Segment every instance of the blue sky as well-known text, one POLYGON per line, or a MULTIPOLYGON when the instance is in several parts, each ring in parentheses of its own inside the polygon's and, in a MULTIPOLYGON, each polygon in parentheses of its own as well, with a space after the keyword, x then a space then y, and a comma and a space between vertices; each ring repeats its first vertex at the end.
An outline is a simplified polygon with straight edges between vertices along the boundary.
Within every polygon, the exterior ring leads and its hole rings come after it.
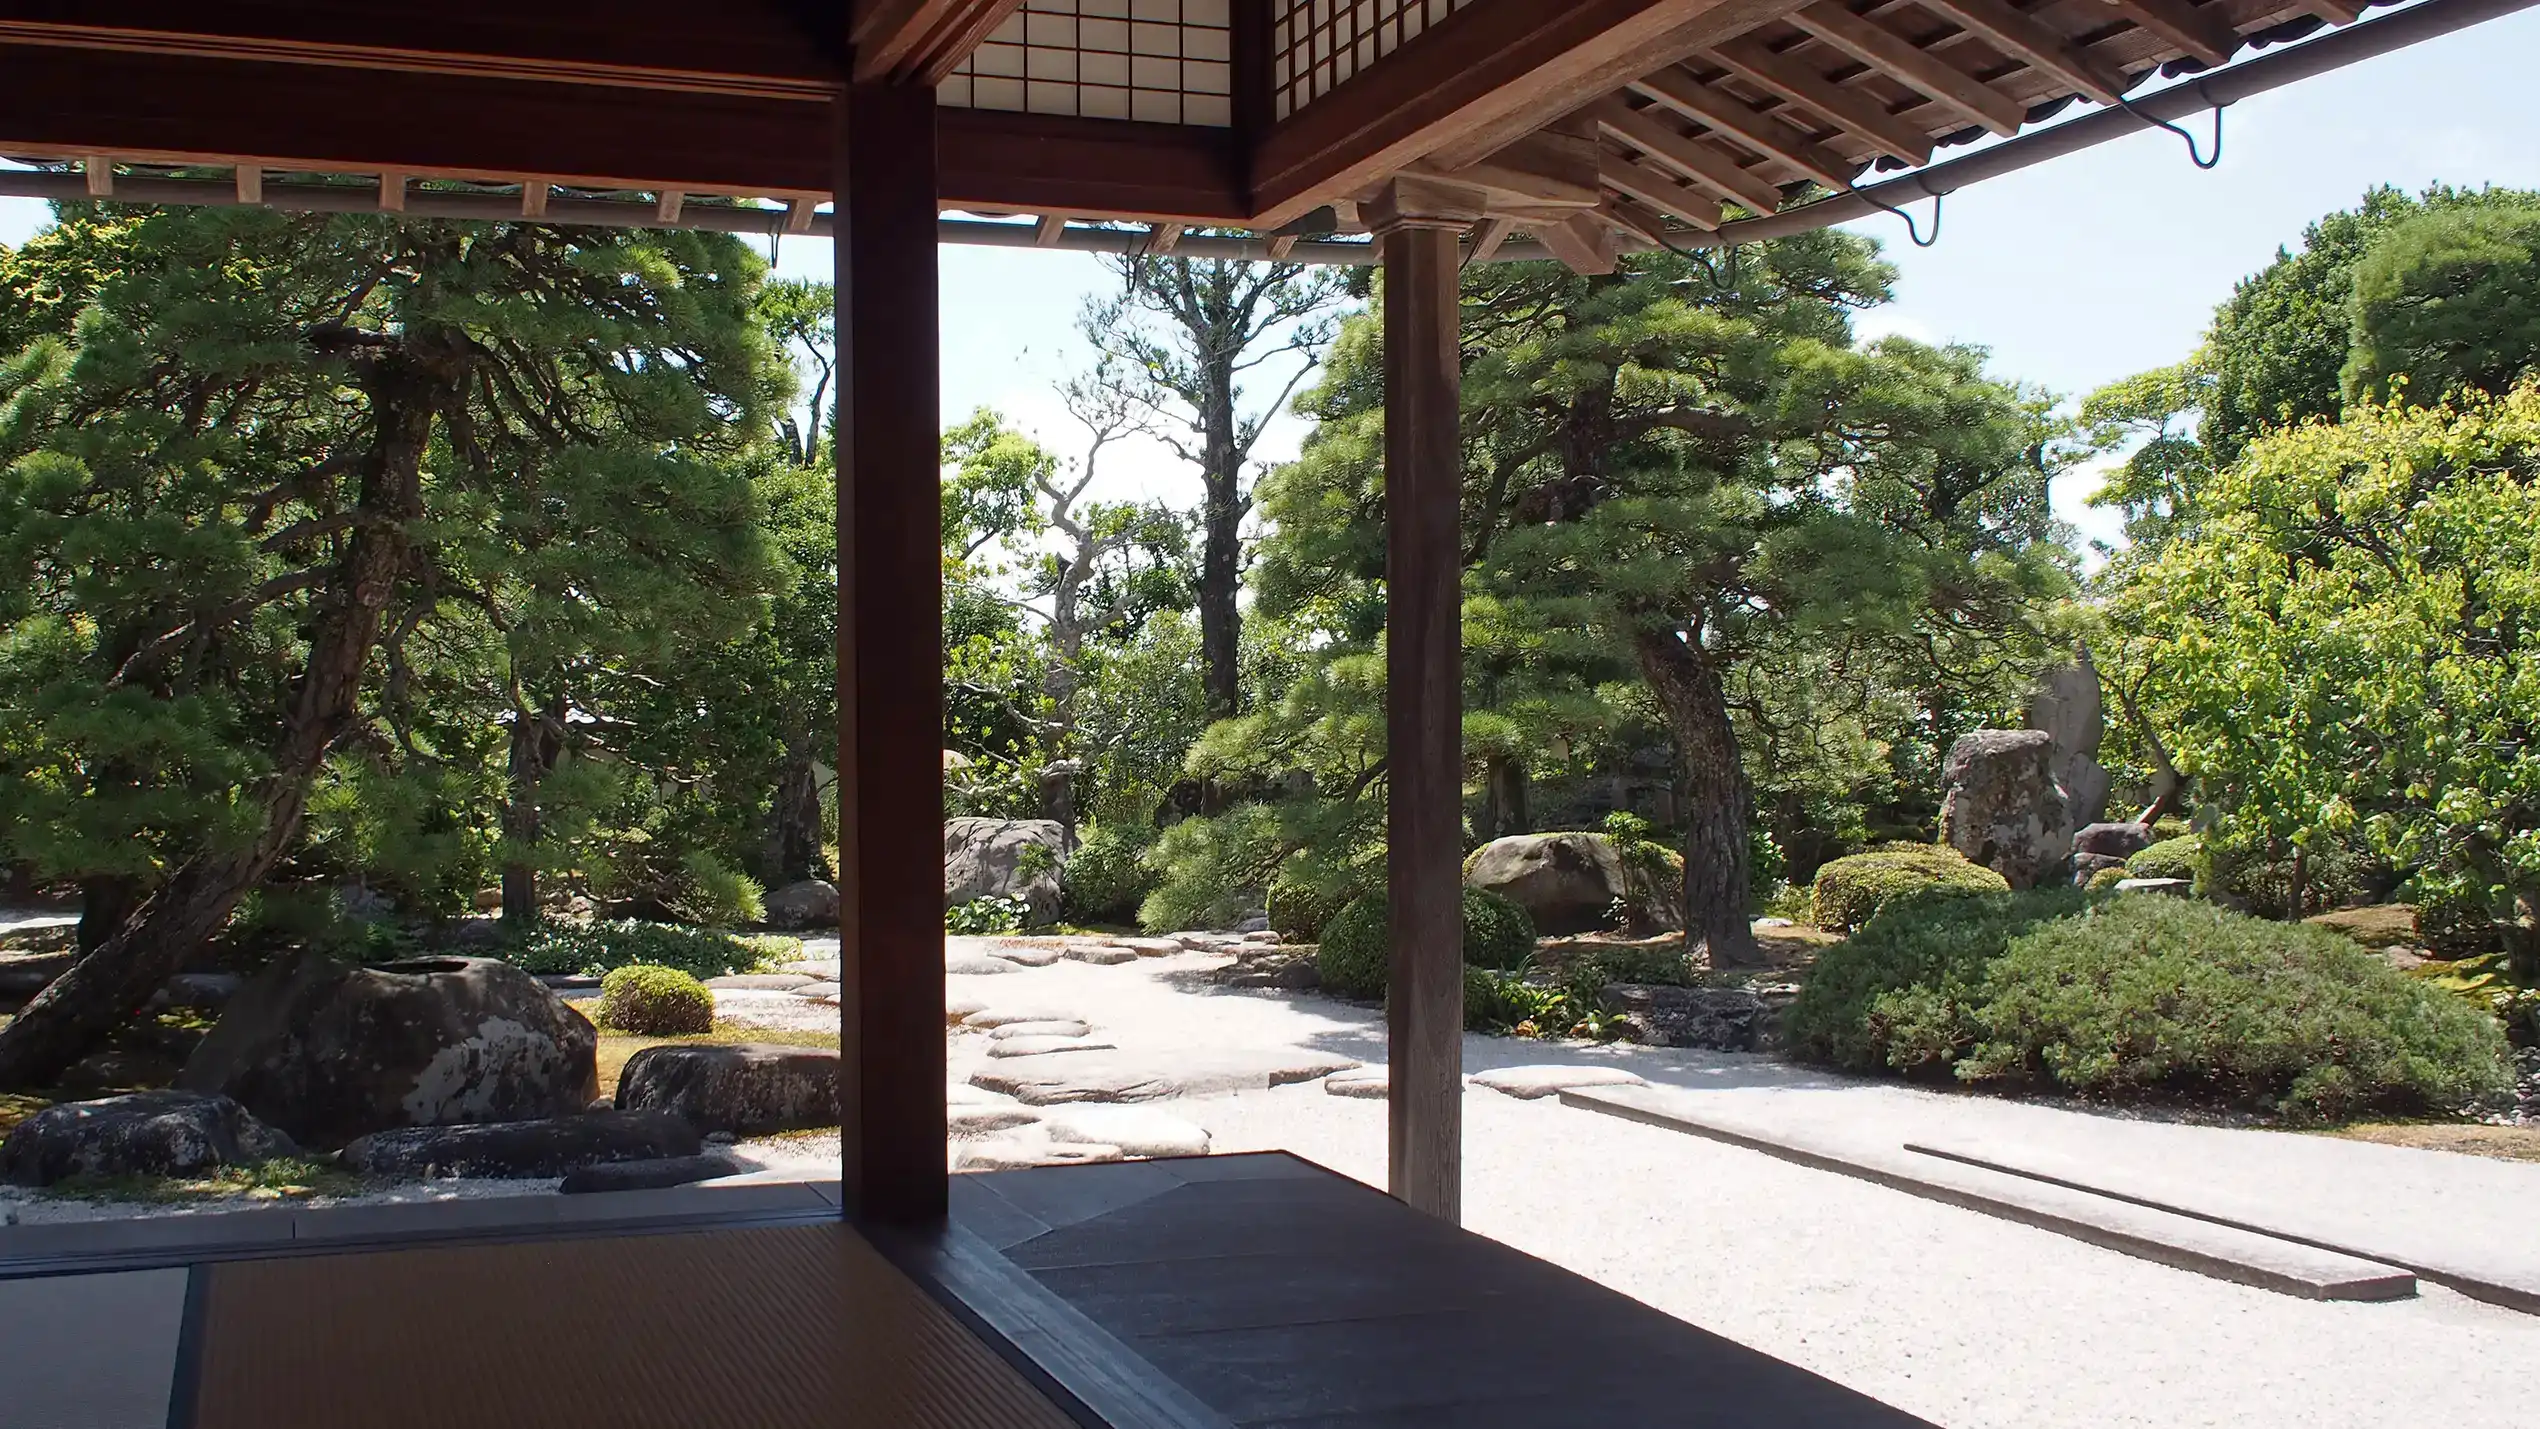
MULTIPOLYGON (((2213 173, 2195 170, 2177 137, 2154 130, 1963 190, 1949 199, 1939 245, 1923 251, 1906 244, 1900 221, 1885 216, 1853 226, 1885 243, 1901 273, 1897 303, 1864 317, 1863 330, 1985 346, 1997 373, 2069 395, 2185 355, 2234 281, 2261 266, 2313 217, 2351 204, 2373 183, 2540 186, 2540 103, 2532 98, 2529 58, 2540 53, 2540 10, 2508 17, 2244 102, 2228 111, 2224 163, 2213 173)), ((1072 327, 1082 304, 1111 281, 1093 256, 950 246, 943 251, 944 412, 949 420, 983 405, 999 408, 1062 452, 1079 444, 1051 389, 1086 357, 1072 327)), ((1149 444, 1114 457, 1104 487, 1195 503, 1197 481, 1149 444)), ((2079 472, 2063 480, 2057 505, 2091 535, 2111 534, 2107 522, 2082 507, 2095 478, 2079 472)), ((824 275, 831 258, 827 242, 792 238, 777 253, 782 272, 824 275)), ((42 204, 0 198, 0 242, 16 243, 46 219, 42 204)), ((1291 455, 1303 427, 1292 419, 1275 424, 1258 455, 1291 455)), ((1273 393, 1285 374, 1265 374, 1261 393, 1273 393)))

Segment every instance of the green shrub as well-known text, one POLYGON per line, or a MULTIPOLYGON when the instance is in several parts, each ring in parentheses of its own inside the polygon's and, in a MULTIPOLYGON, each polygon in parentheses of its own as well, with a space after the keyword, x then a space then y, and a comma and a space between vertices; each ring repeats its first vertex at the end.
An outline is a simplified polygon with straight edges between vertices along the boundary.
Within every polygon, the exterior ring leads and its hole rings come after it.
POLYGON ((597 976, 630 965, 668 966, 700 979, 755 971, 780 955, 789 944, 798 953, 799 942, 739 938, 719 931, 632 920, 585 923, 542 919, 527 936, 503 950, 505 959, 533 974, 597 976))
POLYGON ((945 930, 951 934, 963 936, 988 936, 1018 932, 1024 927, 1030 906, 1023 899, 990 895, 965 901, 949 908, 945 915, 945 930))
POLYGON ((1322 929, 1341 908, 1358 895, 1354 892, 1329 892, 1302 880, 1283 876, 1270 885, 1266 900, 1266 913, 1271 927, 1286 943, 1309 943, 1318 940, 1322 929))
POLYGON ((1572 996, 1564 989, 1533 984, 1514 973, 1468 966, 1464 972, 1464 1023, 1466 1030, 1504 1036, 1527 1029, 1557 1036, 1567 1031, 1575 1020, 1570 1015, 1572 996))
POLYGON ((731 868, 704 850, 690 850, 680 857, 681 885, 674 906, 692 921, 712 925, 755 923, 764 920, 763 886, 753 878, 731 868))
POLYGON ((2193 826, 2187 819, 2176 816, 2165 816, 2151 824, 2150 835, 2154 841, 2165 841, 2190 836, 2193 832, 2193 826))
POLYGON ((2374 892, 2387 888, 2386 867, 2362 850, 2330 842, 2307 853, 2300 862, 2298 884, 2295 861, 2289 852, 2279 855, 2207 841, 2204 845, 2201 891, 2237 898, 2248 911, 2270 918, 2291 919, 2326 908, 2344 907, 2371 901, 2374 892))
POLYGON ((2200 876, 2202 865, 2200 837, 2190 834, 2154 843, 2128 857, 2125 868, 2127 877, 2195 880, 2200 876))
POLYGON ((644 1036, 680 1036, 711 1032, 715 1005, 711 991, 690 974, 668 966, 630 965, 611 971, 603 981, 597 1020, 602 1027, 644 1036))
POLYGON ((2100 868, 2092 874, 2086 886, 2090 891, 2109 891, 2132 875, 2127 868, 2120 866, 2100 868))
POLYGON ((2009 888, 2002 875, 1974 863, 1950 849, 1936 846, 1893 845, 1831 861, 1819 869, 1814 883, 1812 921, 1829 931, 1848 932, 1865 926, 1891 900, 1903 895, 1933 891, 1968 893, 2004 892, 2009 888))
POLYGON ((1064 916, 1075 923, 1135 923, 1141 903, 1154 890, 1158 879, 1144 856, 1155 840, 1155 830, 1141 823, 1101 824, 1087 831, 1060 873, 1064 916))
POLYGON ((2264 1108, 2303 1119, 2368 1111, 2448 1112, 2510 1083, 2496 1023, 2324 929, 2271 923, 2188 900, 2127 896, 2110 899, 2057 890, 1892 905, 1846 945, 1826 950, 1784 1023, 1795 1054, 1852 1069, 1918 1073, 1950 1072, 1967 1084, 2041 1084, 2092 1097, 2199 1101, 2264 1108))
MULTIPOLYGON (((1380 998, 1386 993, 1389 968, 1388 906, 1382 894, 1369 894, 1351 901, 1321 931, 1316 967, 1324 989, 1351 997, 1380 998)), ((1464 960, 1468 966, 1500 970, 1522 967, 1534 950, 1536 939, 1531 921, 1522 908, 1501 896, 1467 888, 1463 896, 1464 960)))

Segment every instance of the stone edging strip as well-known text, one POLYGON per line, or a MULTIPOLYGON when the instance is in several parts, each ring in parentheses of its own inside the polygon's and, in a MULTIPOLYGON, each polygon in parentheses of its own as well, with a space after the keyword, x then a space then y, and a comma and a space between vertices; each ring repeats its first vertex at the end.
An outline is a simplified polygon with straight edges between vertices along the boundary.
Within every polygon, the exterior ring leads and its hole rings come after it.
POLYGON ((1595 1087, 1560 1092, 1562 1104, 1676 1130, 2067 1236, 2163 1265, 2303 1298, 2342 1301, 2388 1301, 2416 1295, 2416 1276, 2408 1270, 2265 1234, 1958 1161, 1911 1153, 1904 1148, 1845 1143, 1718 1113, 1688 1096, 1658 1088, 1595 1087))
POLYGON ((2299 1233, 2281 1226, 2227 1216, 2181 1204, 2172 1199, 2124 1190, 2118 1177, 2064 1175, 2015 1162, 1966 1144, 1915 1141, 1905 1143, 1906 1149, 1930 1157, 2057 1186, 2211 1224, 2262 1235, 2326 1251, 2405 1267, 2416 1275, 2468 1297, 2526 1313, 2540 1315, 2540 1284, 2518 1283, 2481 1271, 2397 1252, 2397 1247, 2347 1244, 2299 1233))

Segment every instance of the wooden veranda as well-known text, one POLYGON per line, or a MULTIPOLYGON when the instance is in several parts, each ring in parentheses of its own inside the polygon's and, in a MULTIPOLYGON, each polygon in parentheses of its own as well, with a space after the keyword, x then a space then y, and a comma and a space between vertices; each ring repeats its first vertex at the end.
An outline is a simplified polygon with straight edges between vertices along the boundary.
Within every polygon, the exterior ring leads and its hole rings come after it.
MULTIPOLYGON (((834 235, 838 307, 844 1214, 906 1274, 967 1285, 953 1333, 979 1336, 1039 1394, 1069 1341, 1027 1307, 1101 1298, 1060 1287, 983 1227, 1032 1199, 1108 1208, 1040 1231, 1104 1221, 1110 1243, 1160 1234, 1183 1251, 1142 1288, 1116 1276, 1107 1339, 1132 1364, 1177 1363, 1139 1422, 1582 1423, 1555 1391, 1583 1360, 1541 1355, 1499 1363, 1446 1324, 1373 1342, 1408 1360, 1464 1343, 1464 1363, 1492 1377, 1489 1416, 1420 1403, 1330 1409, 1302 1367, 1333 1357, 1298 1331, 1284 1378, 1266 1371, 1212 1400, 1205 1360, 1177 1361, 1157 1303, 1203 1304, 1238 1255, 1291 1254, 1340 1278, 1355 1256, 1423 1289, 1413 1305, 1362 1285, 1367 1317, 1445 1313, 1463 1293, 1525 1300, 1531 1332, 1573 1348, 1610 1333, 1684 1396, 1617 1399, 1614 1408, 1716 1423, 1902 1423, 1891 1412, 1682 1326, 1678 1337, 1461 1231, 1459 865, 1461 826, 1457 271, 1464 262, 1546 256, 1591 273, 1638 249, 1712 247, 1898 208, 2050 154, 2186 116, 2535 1, 2431 0, 2366 19, 2366 0, 720 0, 0 0, 0 154, 42 165, 0 175, 0 192, 834 235), (954 1204, 947 1174, 939 844, 907 833, 942 821, 936 244, 941 240, 1382 263, 1387 326, 1392 1194, 1445 1226, 1424 1230, 1279 1167, 1122 1191, 1137 1167, 1006 1174, 954 1204), (1281 1245, 1244 1246, 1263 1197, 1314 1207, 1281 1245)), ((935 1407, 876 1422, 1029 1422, 964 1410, 958 1376, 907 1390, 935 1407)), ((1134 1422, 1059 1395, 1082 1422, 1134 1422)), ((347 1257, 341 1274, 389 1276, 347 1257)))

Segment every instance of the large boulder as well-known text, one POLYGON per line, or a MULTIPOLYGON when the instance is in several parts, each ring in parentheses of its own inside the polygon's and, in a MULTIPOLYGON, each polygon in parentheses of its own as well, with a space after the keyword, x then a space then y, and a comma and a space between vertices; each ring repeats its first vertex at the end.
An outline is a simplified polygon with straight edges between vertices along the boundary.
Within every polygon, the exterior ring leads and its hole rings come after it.
POLYGON ((2139 822, 2095 822, 2080 829, 2074 836, 2074 849, 2076 853, 2124 860, 2150 846, 2154 840, 2149 826, 2139 822))
POLYGON ((2073 828, 2068 801, 2052 775, 2056 743, 2051 735, 2041 730, 1979 730, 1961 737, 1952 745, 1943 770, 1945 792, 1940 818, 1940 839, 1972 862, 1994 869, 2015 889, 2026 889, 2064 868, 2072 850, 2073 828))
POLYGON ((290 1137, 262 1123, 229 1097, 163 1090, 50 1106, 18 1125, 0 1145, 0 1182, 45 1187, 75 1176, 105 1177, 191 1175, 230 1165, 245 1165, 297 1152, 290 1137))
POLYGON ((177 1084, 186 1090, 227 1095, 305 1144, 336 1147, 366 1134, 401 1127, 526 1120, 580 1112, 597 1096, 596 1034, 590 1022, 529 974, 500 961, 453 956, 355 968, 306 952, 274 964, 232 999, 214 1029, 187 1061, 177 1084))
POLYGON ((1006 820, 968 817, 947 820, 944 827, 945 903, 947 908, 989 896, 1021 899, 1028 907, 1027 921, 1036 926, 1056 921, 1061 907, 1061 877, 1066 855, 1064 829, 1055 820, 1006 820))
POLYGON ((1541 935, 1563 935, 1602 930, 1613 926, 1613 908, 1631 893, 1626 871, 1610 840, 1599 834, 1572 832, 1506 836, 1483 846, 1471 860, 1464 878, 1467 886, 1504 896, 1525 909, 1541 935))
POLYGON ((2112 781, 2108 771, 2095 760, 2106 730, 2101 681, 2087 650, 2079 650, 2073 663, 2048 671, 2028 704, 2026 723, 2029 728, 2048 734, 2054 746, 2050 762, 2050 774, 2066 796, 2069 818, 2076 827, 2094 824, 2103 819, 2112 781))
POLYGON ((627 1061, 620 1078, 615 1104, 622 1110, 671 1112, 702 1132, 750 1136, 840 1125, 839 1053, 824 1049, 782 1045, 677 1045, 646 1047, 627 1061))
POLYGON ((557 1177, 594 1165, 691 1157, 702 1153, 700 1132, 670 1112, 598 1111, 506 1123, 407 1127, 377 1132, 353 1141, 337 1158, 347 1170, 382 1176, 447 1176, 526 1179, 557 1177))
POLYGON ((794 931, 837 926, 840 908, 839 890, 831 883, 816 879, 787 885, 765 895, 763 899, 764 920, 768 926, 782 930, 794 931))
POLYGON ((1736 1052, 1761 1051, 1769 1041, 1772 1006, 1759 994, 1747 988, 1703 988, 1634 984, 1608 984, 1598 998, 1605 1011, 1621 1014, 1637 1042, 1652 1046, 1736 1052))

